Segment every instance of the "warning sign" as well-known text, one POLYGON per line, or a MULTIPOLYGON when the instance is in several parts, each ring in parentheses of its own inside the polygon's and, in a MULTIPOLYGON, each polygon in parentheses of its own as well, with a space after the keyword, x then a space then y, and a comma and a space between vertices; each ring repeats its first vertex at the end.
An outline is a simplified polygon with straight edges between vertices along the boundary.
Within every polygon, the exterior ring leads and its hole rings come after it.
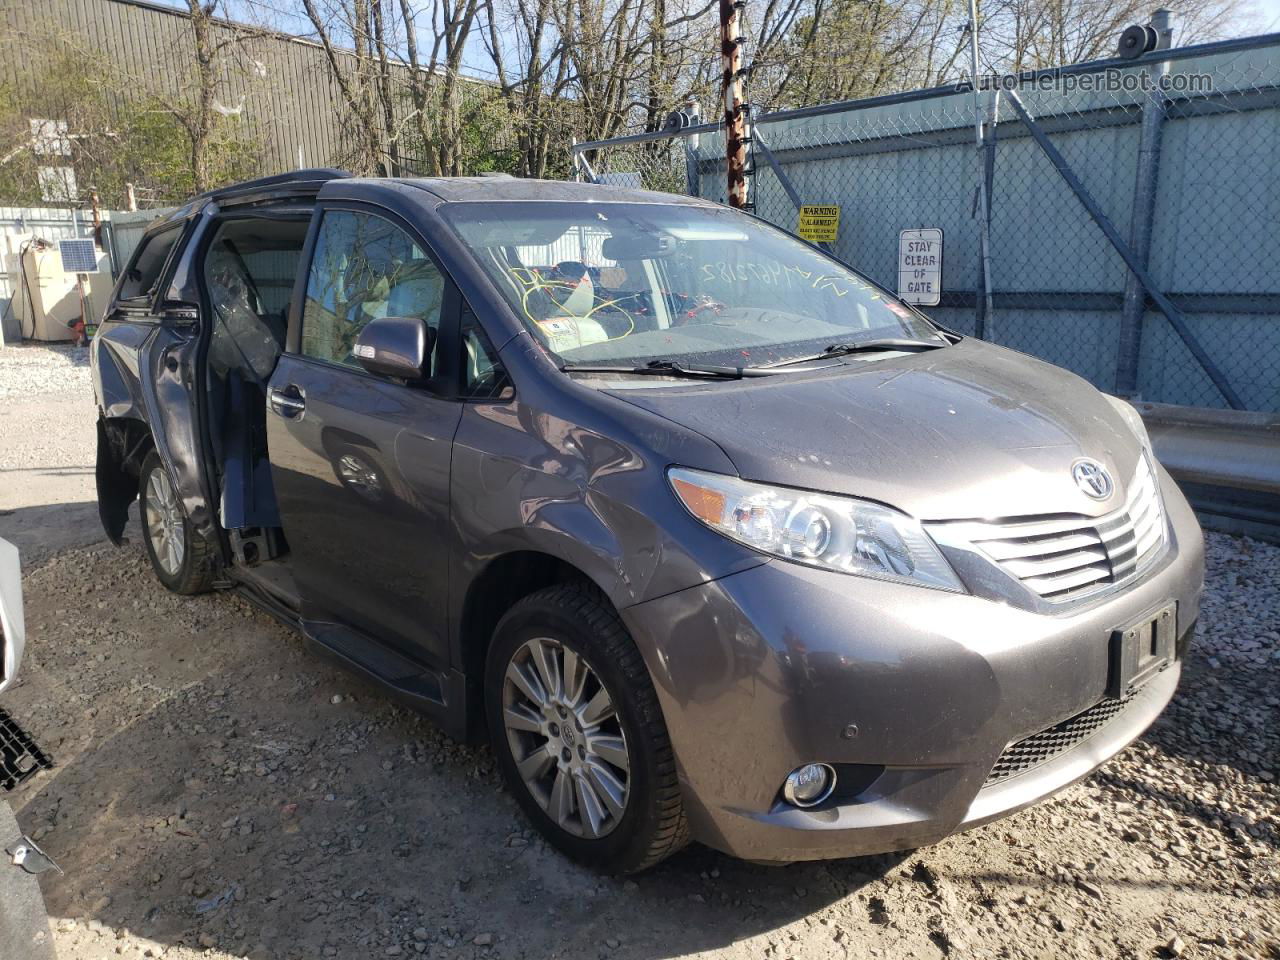
POLYGON ((840 214, 840 205, 802 205, 799 212, 798 233, 801 238, 812 243, 835 243, 838 234, 840 214))
POLYGON ((899 245, 898 294, 903 301, 918 305, 937 305, 940 301, 942 277, 943 232, 941 228, 924 228, 901 231, 899 245))

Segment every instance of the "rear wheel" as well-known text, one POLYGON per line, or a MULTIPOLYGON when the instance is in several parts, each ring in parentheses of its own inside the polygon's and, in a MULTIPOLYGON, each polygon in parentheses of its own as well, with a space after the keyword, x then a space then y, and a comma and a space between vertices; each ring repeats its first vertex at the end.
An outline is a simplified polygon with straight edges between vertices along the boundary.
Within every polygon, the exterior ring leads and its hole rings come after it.
POLYGON ((180 594, 188 595, 207 591, 212 585, 212 544, 196 533, 185 513, 180 499, 157 453, 152 451, 144 461, 140 474, 140 514, 147 553, 156 576, 167 589, 180 594))
POLYGON ((519 602, 500 620, 487 658, 485 692, 492 745, 507 784, 527 814, 553 845, 573 858, 606 873, 630 873, 648 868, 683 847, 688 839, 670 742, 647 668, 616 613, 595 590, 575 583, 542 589, 519 602))

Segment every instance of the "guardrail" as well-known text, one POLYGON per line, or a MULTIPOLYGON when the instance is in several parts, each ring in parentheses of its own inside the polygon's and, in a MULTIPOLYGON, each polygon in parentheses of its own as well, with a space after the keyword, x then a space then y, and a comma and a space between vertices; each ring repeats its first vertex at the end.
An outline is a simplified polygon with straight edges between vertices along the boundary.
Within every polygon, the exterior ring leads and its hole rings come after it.
POLYGON ((1280 414, 1244 412, 1140 402, 1135 404, 1148 428, 1156 456, 1183 488, 1207 527, 1280 542, 1280 414))

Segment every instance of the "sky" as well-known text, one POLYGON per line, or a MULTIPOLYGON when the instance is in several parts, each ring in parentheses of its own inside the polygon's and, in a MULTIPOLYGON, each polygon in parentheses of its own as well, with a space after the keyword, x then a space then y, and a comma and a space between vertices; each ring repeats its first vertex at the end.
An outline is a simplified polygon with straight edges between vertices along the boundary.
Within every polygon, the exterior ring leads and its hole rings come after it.
POLYGON ((1265 25, 1265 32, 1273 32, 1280 31, 1280 0, 1260 0, 1258 5, 1261 12, 1263 21, 1265 25))

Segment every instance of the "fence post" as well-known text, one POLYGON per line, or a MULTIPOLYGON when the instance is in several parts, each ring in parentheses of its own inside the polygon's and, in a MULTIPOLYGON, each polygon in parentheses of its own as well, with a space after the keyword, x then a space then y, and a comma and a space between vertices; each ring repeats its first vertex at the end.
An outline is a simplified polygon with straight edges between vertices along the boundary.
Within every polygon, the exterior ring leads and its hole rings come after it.
MULTIPOLYGON (((1165 103, 1162 81, 1169 71, 1169 61, 1163 61, 1146 67, 1151 86, 1143 103, 1134 191, 1131 212, 1129 247, 1144 268, 1148 265, 1153 221, 1158 184, 1159 164, 1165 103)), ((1115 376, 1115 391, 1123 397, 1136 394, 1142 332, 1146 306, 1146 289, 1131 269, 1126 275, 1115 376)), ((1152 14, 1151 23, 1158 35, 1157 49, 1169 49, 1172 37, 1171 14, 1168 9, 1158 9, 1152 14)))
POLYGON ((979 135, 979 167, 980 185, 979 189, 980 243, 982 298, 976 309, 975 334, 977 338, 995 342, 996 332, 991 275, 991 246, 990 231, 994 177, 994 166, 1000 92, 997 88, 992 93, 987 108, 986 122, 979 135))
POLYGON ((586 156, 585 150, 575 141, 571 144, 572 165, 575 172, 575 176, 579 178, 585 174, 589 183, 597 184, 601 182, 591 165, 586 156))
POLYGON ((976 210, 979 220, 980 281, 982 286, 982 297, 975 302, 975 336, 980 339, 989 338, 990 333, 987 326, 992 314, 992 297, 990 279, 990 261, 989 238, 990 204, 987 187, 987 161, 984 146, 985 132, 984 128, 985 112, 981 95, 979 46, 978 41, 978 17, 977 0, 969 0, 969 17, 971 76, 974 103, 975 151, 978 184, 976 210))
MULTIPOLYGON (((699 168, 700 146, 700 135, 696 134, 683 135, 683 148, 686 170, 686 191, 689 196, 694 197, 700 196, 700 172, 699 168)), ((701 122, 700 106, 697 100, 691 97, 686 103, 686 111, 689 117, 689 126, 698 126, 701 122)))

